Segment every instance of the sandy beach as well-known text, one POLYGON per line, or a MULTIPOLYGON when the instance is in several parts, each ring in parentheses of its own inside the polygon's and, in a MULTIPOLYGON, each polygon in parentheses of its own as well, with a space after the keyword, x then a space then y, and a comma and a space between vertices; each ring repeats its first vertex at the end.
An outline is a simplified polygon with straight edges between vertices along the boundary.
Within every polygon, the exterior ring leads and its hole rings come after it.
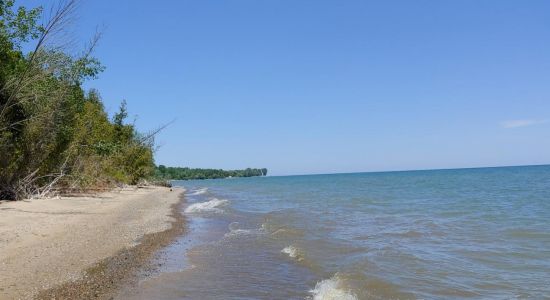
POLYGON ((145 266, 154 252, 166 245, 176 236, 182 233, 184 228, 183 218, 176 208, 183 198, 183 189, 171 189, 160 187, 147 187, 143 188, 132 188, 84 197, 67 197, 0 203, 0 279, 0 299, 61 298, 107 298, 131 275, 145 266))

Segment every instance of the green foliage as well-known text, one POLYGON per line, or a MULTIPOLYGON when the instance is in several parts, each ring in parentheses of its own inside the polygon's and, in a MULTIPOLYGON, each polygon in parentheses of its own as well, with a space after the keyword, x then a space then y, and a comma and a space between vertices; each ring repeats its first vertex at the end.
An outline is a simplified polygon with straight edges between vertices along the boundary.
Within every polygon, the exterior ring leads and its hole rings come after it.
POLYGON ((255 169, 249 168, 242 170, 231 170, 211 169, 207 169, 172 167, 167 167, 163 165, 159 165, 155 170, 155 177, 160 179, 171 180, 181 180, 204 179, 211 179, 235 177, 242 177, 267 176, 267 169, 255 169))
POLYGON ((126 100, 123 100, 119 108, 119 112, 115 114, 113 118, 113 122, 118 128, 122 128, 124 120, 128 117, 126 105, 127 106, 126 100))
POLYGON ((28 10, 24 7, 18 7, 15 11, 13 7, 16 1, 12 0, 0 0, 0 33, 6 41, 14 41, 15 48, 20 50, 20 42, 27 42, 31 39, 36 39, 44 32, 44 28, 38 25, 37 21, 43 9, 40 7, 28 10))
POLYGON ((120 110, 111 121, 104 109, 99 93, 95 89, 85 93, 81 86, 84 81, 95 78, 104 68, 97 59, 89 56, 74 57, 59 50, 38 49, 37 53, 23 54, 21 44, 36 39, 45 31, 37 22, 43 9, 37 8, 28 10, 23 7, 14 8, 14 1, 0 1, 0 199, 16 199, 43 192, 45 186, 50 187, 54 182, 57 189, 84 189, 108 186, 120 183, 136 183, 141 179, 151 176, 154 172, 152 139, 144 137, 136 131, 134 125, 124 123, 127 116, 126 101, 122 102, 120 110))

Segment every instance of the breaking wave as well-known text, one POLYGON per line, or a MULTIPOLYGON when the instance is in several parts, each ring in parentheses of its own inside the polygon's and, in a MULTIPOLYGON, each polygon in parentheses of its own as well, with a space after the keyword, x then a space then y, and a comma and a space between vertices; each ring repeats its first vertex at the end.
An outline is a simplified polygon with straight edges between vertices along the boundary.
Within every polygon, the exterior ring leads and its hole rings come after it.
POLYGON ((196 203, 189 205, 185 210, 186 213, 213 212, 221 212, 223 211, 220 207, 226 206, 229 202, 228 200, 214 198, 210 200, 209 201, 196 203))
POLYGON ((298 248, 294 246, 290 245, 292 246, 288 246, 281 250, 282 253, 286 254, 291 258, 295 259, 299 261, 303 260, 303 258, 302 251, 298 248))
POLYGON ((358 300, 357 296, 347 289, 344 284, 343 280, 339 278, 338 274, 337 274, 331 278, 323 280, 317 283, 314 289, 310 291, 313 300, 358 300))

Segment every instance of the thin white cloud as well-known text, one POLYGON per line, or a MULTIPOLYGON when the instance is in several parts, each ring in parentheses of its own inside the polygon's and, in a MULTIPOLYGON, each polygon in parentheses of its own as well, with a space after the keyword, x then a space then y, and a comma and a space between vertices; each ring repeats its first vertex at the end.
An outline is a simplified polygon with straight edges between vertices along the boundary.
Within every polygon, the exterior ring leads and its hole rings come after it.
POLYGON ((547 123, 550 121, 548 120, 525 119, 519 119, 517 120, 510 120, 502 122, 501 123, 501 127, 506 128, 514 128, 523 127, 547 123))

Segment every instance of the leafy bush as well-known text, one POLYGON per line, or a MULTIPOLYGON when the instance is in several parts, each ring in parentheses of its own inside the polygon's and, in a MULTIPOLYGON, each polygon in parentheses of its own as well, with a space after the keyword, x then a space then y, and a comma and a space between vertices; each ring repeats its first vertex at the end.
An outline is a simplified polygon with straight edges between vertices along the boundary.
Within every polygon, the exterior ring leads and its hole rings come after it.
POLYGON ((104 109, 99 93, 94 90, 87 92, 83 90, 82 83, 97 76, 105 69, 91 54, 97 39, 92 40, 90 47, 79 56, 73 56, 65 52, 61 48, 48 46, 47 41, 54 33, 64 30, 65 20, 74 8, 75 2, 70 0, 57 8, 51 20, 42 26, 37 24, 43 8, 28 9, 21 7, 14 9, 14 1, 0 1, 0 199, 18 199, 63 190, 76 190, 110 186, 122 183, 136 183, 141 179, 152 175, 154 171, 153 156, 153 135, 144 136, 136 131, 134 125, 124 123, 127 116, 126 101, 122 103, 120 110, 111 121, 104 109), (25 55, 22 51, 22 43, 33 41, 37 44, 35 50, 25 55))

